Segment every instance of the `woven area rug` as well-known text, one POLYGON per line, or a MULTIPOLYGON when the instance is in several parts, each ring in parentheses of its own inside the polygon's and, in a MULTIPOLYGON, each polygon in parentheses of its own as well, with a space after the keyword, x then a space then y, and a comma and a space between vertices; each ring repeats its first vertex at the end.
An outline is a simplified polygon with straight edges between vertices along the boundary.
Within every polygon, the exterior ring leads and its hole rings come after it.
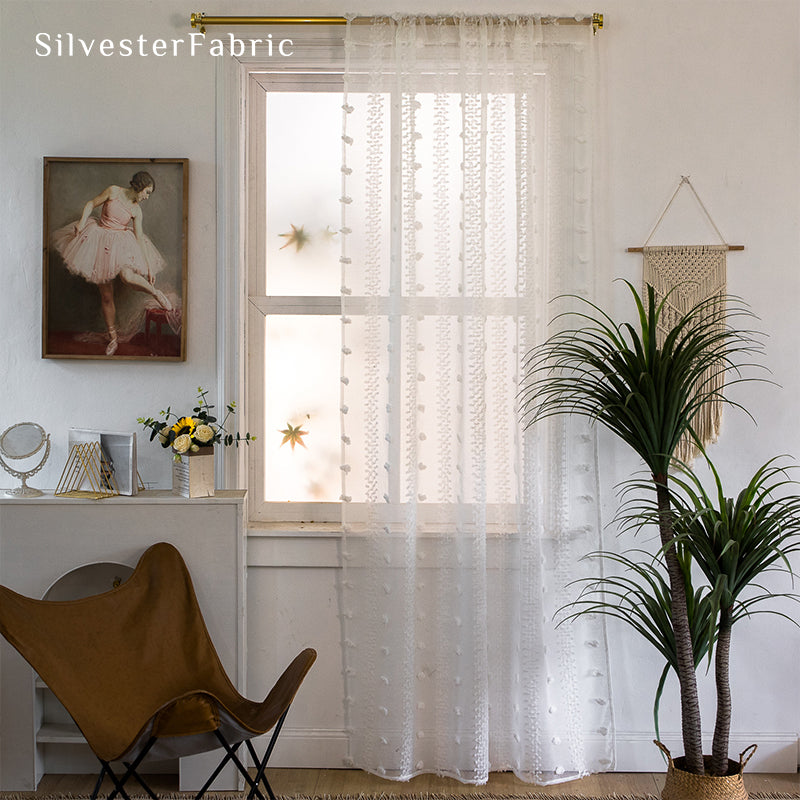
MULTIPOLYGON (((277 795, 278 800, 660 800, 656 794, 622 794, 592 795, 569 793, 558 793, 554 787, 550 791, 537 789, 529 793, 505 794, 495 794, 470 791, 462 793, 456 792, 451 794, 431 793, 422 793, 410 794, 396 793, 333 795, 277 795)), ((88 795, 26 792, 0 792, 0 800, 89 800, 88 795)), ((800 786, 797 793, 750 793, 750 800, 800 800, 800 786)), ((205 796, 209 800, 244 800, 246 793, 224 792, 207 792, 205 796)), ((195 794, 190 792, 166 792, 158 794, 160 800, 191 800, 195 794)), ((129 792, 131 800, 149 800, 148 795, 135 792, 129 792)))

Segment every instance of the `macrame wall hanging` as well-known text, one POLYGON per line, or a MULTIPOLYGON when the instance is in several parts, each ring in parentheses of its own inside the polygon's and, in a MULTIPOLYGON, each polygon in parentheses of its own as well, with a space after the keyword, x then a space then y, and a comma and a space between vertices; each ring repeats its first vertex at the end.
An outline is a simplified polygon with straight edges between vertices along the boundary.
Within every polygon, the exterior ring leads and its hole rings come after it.
MULTIPOLYGON (((680 318, 699 303, 716 297, 723 304, 727 293, 726 258, 728 250, 744 250, 742 245, 728 245, 687 176, 682 176, 679 184, 643 246, 628 248, 628 252, 641 252, 643 256, 643 285, 653 285, 658 303, 667 297, 660 320, 659 333, 662 339, 680 318), (720 240, 720 244, 706 245, 681 245, 649 246, 650 242, 683 186, 688 186, 720 240)), ((723 403, 721 399, 706 403, 693 422, 694 431, 705 447, 716 441, 720 433, 723 403)), ((679 443, 673 456, 689 465, 699 453, 694 441, 687 437, 679 443)), ((713 375, 714 389, 721 393, 723 388, 723 375, 713 375)))

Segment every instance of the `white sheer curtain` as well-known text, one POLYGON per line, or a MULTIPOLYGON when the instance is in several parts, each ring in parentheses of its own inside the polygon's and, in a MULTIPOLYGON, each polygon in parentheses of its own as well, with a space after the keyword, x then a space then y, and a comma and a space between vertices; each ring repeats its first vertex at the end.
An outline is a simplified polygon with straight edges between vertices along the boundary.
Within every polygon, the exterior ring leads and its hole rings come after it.
POLYGON ((486 782, 489 771, 510 769, 526 781, 556 782, 610 767, 613 733, 602 620, 555 626, 553 614, 573 593, 578 559, 599 542, 594 436, 567 418, 523 432, 516 409, 521 359, 546 333, 555 308, 547 302, 562 292, 592 295, 591 187, 593 47, 590 25, 563 26, 532 18, 464 17, 455 21, 398 16, 347 27, 343 138, 342 387, 344 520, 342 601, 347 719, 353 765, 393 779, 430 771, 475 783, 486 782))

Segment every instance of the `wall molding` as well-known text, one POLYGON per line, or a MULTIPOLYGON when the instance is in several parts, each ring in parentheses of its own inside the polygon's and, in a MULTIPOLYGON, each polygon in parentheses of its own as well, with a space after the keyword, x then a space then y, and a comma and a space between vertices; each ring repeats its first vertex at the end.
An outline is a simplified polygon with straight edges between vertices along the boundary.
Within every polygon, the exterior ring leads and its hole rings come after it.
MULTIPOLYGON (((238 409, 245 409, 237 421, 242 430, 248 430, 245 398, 243 345, 245 333, 245 316, 242 312, 243 302, 244 271, 242 257, 242 207, 240 179, 243 154, 243 124, 242 67, 238 60, 231 56, 216 59, 216 249, 217 256, 216 273, 216 329, 217 401, 220 408, 226 403, 235 402, 238 409)), ((245 448, 221 447, 216 449, 215 462, 219 485, 224 488, 246 485, 245 448)))

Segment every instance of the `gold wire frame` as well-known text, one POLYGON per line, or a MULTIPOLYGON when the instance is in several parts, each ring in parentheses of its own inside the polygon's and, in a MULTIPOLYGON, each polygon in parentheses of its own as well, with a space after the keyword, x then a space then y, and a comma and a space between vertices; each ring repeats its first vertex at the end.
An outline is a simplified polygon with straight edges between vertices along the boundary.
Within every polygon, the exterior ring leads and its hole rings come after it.
POLYGON ((112 464, 105 456, 99 442, 87 442, 73 445, 66 464, 54 494, 60 496, 78 498, 100 499, 120 495, 114 477, 112 464))

